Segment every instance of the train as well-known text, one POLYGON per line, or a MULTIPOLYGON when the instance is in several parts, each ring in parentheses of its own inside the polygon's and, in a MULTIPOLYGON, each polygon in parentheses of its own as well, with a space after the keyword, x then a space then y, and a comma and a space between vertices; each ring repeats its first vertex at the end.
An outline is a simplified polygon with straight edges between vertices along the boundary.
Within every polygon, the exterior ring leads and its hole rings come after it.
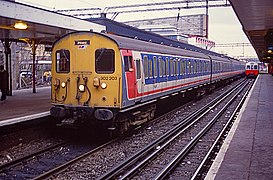
POLYGON ((60 38, 53 44, 52 53, 52 88, 51 95, 52 105, 50 112, 53 117, 56 117, 59 124, 66 126, 84 127, 88 124, 97 125, 111 131, 126 132, 129 128, 140 124, 153 118, 157 109, 157 102, 180 93, 193 89, 203 89, 212 86, 214 83, 243 75, 245 70, 245 63, 225 56, 216 56, 214 52, 211 55, 175 47, 104 33, 82 31, 70 33, 60 38))
POLYGON ((251 77, 257 77, 259 73, 259 64, 256 62, 247 62, 245 66, 245 73, 248 78, 251 77))

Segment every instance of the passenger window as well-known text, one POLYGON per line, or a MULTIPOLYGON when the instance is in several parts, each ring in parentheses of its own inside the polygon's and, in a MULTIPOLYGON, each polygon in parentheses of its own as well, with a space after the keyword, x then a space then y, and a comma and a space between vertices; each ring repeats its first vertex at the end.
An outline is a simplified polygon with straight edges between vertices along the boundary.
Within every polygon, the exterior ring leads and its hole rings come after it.
POLYGON ((140 59, 136 59, 136 75, 137 79, 141 79, 141 70, 140 67, 141 69, 140 63, 140 59))
POLYGON ((153 67, 154 73, 154 77, 157 77, 158 76, 157 69, 157 57, 154 56, 153 58, 153 62, 154 68, 153 67))
POLYGON ((185 74, 185 62, 182 58, 180 61, 180 74, 183 75, 185 74))
POLYGON ((172 76, 174 73, 174 62, 173 58, 170 58, 170 75, 172 76))
POLYGON ((197 73, 197 63, 194 59, 193 64, 193 74, 197 73))
POLYGON ((114 50, 110 49, 107 49, 103 48, 101 49, 97 49, 95 52, 95 68, 96 72, 101 74, 102 73, 109 74, 114 72, 115 70, 115 55, 114 50))
POLYGON ((166 76, 169 75, 169 58, 166 57, 165 62, 165 70, 166 68, 165 74, 166 76))
POLYGON ((62 50, 57 50, 56 53, 56 72, 59 73, 68 73, 70 70, 70 54, 69 50, 61 49, 62 50))
POLYGON ((149 76, 148 71, 149 73, 148 69, 149 71, 148 62, 148 57, 146 56, 144 56, 143 62, 144 70, 144 74, 146 78, 149 77, 149 76))
POLYGON ((191 63, 192 62, 188 61, 188 65, 187 70, 188 68, 188 74, 191 74, 192 72, 192 68, 191 63))
POLYGON ((125 72, 132 72, 133 71, 132 60, 132 56, 124 56, 124 64, 125 72))
POLYGON ((149 72, 148 70, 149 74, 149 77, 152 78, 153 78, 153 61, 149 59, 148 62, 149 62, 148 66, 149 64, 149 72))
POLYGON ((175 58, 177 59, 173 62, 175 63, 174 66, 175 64, 174 70, 175 72, 174 73, 175 75, 179 74, 179 73, 178 69, 179 71, 178 64, 178 58, 175 58))
POLYGON ((164 76, 166 72, 165 71, 165 65, 163 60, 162 57, 160 57, 158 58, 159 64, 159 73, 160 77, 164 76))

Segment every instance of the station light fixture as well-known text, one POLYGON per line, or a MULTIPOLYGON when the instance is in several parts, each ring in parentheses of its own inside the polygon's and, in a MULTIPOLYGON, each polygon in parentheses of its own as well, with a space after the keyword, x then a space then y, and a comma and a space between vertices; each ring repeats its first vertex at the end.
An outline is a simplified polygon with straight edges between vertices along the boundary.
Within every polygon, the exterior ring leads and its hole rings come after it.
POLYGON ((17 21, 14 25, 14 28, 17 29, 24 30, 28 28, 27 24, 25 22, 19 21, 18 23, 17 21))

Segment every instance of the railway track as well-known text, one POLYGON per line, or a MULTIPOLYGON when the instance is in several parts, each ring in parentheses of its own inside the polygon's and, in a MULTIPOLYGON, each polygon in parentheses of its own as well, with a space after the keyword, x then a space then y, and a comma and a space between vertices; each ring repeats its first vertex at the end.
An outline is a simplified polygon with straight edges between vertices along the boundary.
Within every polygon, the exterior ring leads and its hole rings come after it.
MULTIPOLYGON (((223 106, 223 104, 229 104, 225 97, 238 96, 237 92, 243 83, 246 86, 250 86, 248 82, 242 82, 236 88, 232 88, 225 93, 219 96, 202 108, 186 117, 186 118, 158 139, 150 143, 144 149, 138 150, 132 154, 114 161, 118 164, 108 164, 112 169, 103 169, 105 174, 100 173, 100 176, 91 176, 87 178, 114 179, 126 179, 131 178, 135 179, 150 178, 154 179, 155 177, 159 179, 164 178, 173 173, 171 176, 175 176, 182 177, 181 174, 175 175, 174 167, 176 167, 180 164, 188 165, 195 164, 195 171, 188 173, 193 177, 199 177, 203 175, 205 165, 210 161, 211 155, 208 155, 207 152, 201 152, 208 159, 200 158, 200 163, 192 163, 192 158, 187 155, 191 154, 193 149, 198 149, 197 146, 205 146, 211 148, 207 151, 214 152, 219 147, 219 143, 214 142, 222 139, 221 136, 209 139, 209 141, 216 144, 212 146, 207 144, 203 145, 205 137, 203 134, 198 135, 206 126, 211 127, 207 123, 211 121, 211 125, 218 121, 218 119, 203 121, 201 116, 205 116, 206 113, 218 117, 216 109, 221 109, 217 106, 223 106), (184 149, 183 156, 182 158, 178 158, 180 163, 175 163, 175 165, 170 165, 171 160, 167 162, 164 161, 172 158, 170 155, 175 156, 171 147, 176 144, 175 149, 184 149), (163 171, 163 170, 167 163, 169 167, 167 172, 163 171), (158 159, 160 156, 163 160, 158 159), (172 151, 172 153, 168 153, 168 151, 172 151), (164 153, 168 157, 164 157, 164 153), (147 161, 149 161, 148 166, 147 161)), ((55 178, 63 178, 61 174, 66 171, 74 170, 74 166, 78 166, 80 165, 75 165, 91 156, 94 157, 101 156, 96 154, 102 151, 108 152, 104 149, 111 149, 122 144, 119 140, 115 139, 100 146, 97 144, 96 146, 85 148, 85 152, 78 147, 73 150, 70 147, 61 145, 55 149, 62 149, 61 154, 60 152, 54 153, 48 151, 37 153, 42 155, 30 155, 30 160, 25 161, 17 160, 15 168, 7 164, 3 169, 0 166, 0 178, 20 178, 43 179, 52 177, 55 178), (80 152, 76 155, 68 154, 71 152, 76 152, 80 152), (65 161, 59 160, 60 154, 65 161), (47 165, 49 161, 52 165, 47 165), (46 168, 39 168, 45 166, 46 163, 46 168), (62 151, 65 149, 69 151, 62 151)), ((224 135, 225 131, 222 129, 227 129, 232 122, 232 118, 229 122, 221 122, 220 125, 224 135)), ((236 113, 227 113, 231 116, 236 113)), ((173 110, 170 114, 174 113, 177 110, 173 110)), ((187 170, 183 170, 183 172, 188 172, 187 170)), ((134 137, 128 137, 132 139, 134 137)), ((200 152, 195 152, 199 154, 200 152)))
POLYGON ((50 146, 37 151, 31 153, 23 157, 18 158, 11 161, 0 166, 0 179, 32 179, 39 178, 39 176, 45 172, 48 172, 57 167, 62 166, 71 160, 75 160, 76 159, 83 154, 87 152, 94 151, 97 147, 101 145, 101 143, 96 144, 96 143, 85 144, 75 143, 73 139, 69 139, 50 146))
POLYGON ((242 103, 244 98, 243 93, 247 92, 251 86, 249 81, 244 81, 231 91, 228 92, 220 96, 208 104, 198 111, 190 115, 186 119, 164 135, 141 150, 133 156, 100 177, 98 179, 164 179, 170 177, 175 177, 185 179, 196 178, 202 176, 204 166, 219 143, 225 132, 232 122, 242 103), (222 116, 224 115, 229 118, 222 118, 225 120, 220 120, 222 116), (232 111, 231 106, 235 106, 232 111), (241 97, 238 101, 238 96, 241 97))

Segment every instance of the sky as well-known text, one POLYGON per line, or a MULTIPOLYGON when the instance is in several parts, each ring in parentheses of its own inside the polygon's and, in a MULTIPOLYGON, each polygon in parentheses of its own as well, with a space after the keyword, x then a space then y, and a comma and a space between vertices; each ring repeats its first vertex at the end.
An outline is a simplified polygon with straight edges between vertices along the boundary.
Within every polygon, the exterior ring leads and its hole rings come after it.
MULTIPOLYGON (((219 7, 217 8, 209 8, 209 35, 208 39, 213 41, 217 44, 240 43, 249 43, 249 41, 242 29, 242 27, 233 10, 232 7, 219 7)), ((124 1, 118 0, 56 0, 17 0, 17 2, 25 3, 40 7, 45 9, 52 10, 68 9, 81 8, 94 8, 94 7, 103 9, 110 6, 125 5, 140 4, 161 2, 172 1, 176 0, 138 0, 137 2, 134 0, 128 0, 124 1)), ((147 19, 162 17, 166 17, 177 16, 178 12, 177 9, 173 11, 158 11, 146 13, 141 13, 119 14, 115 20, 120 22, 125 21, 147 19)), ((215 50, 216 52, 227 54, 232 57, 239 57, 241 56, 255 58, 257 57, 255 51, 251 46, 247 46, 243 47, 216 47, 215 50)), ((180 9, 180 16, 186 15, 201 14, 205 14, 205 9, 197 8, 199 9, 180 9)))

